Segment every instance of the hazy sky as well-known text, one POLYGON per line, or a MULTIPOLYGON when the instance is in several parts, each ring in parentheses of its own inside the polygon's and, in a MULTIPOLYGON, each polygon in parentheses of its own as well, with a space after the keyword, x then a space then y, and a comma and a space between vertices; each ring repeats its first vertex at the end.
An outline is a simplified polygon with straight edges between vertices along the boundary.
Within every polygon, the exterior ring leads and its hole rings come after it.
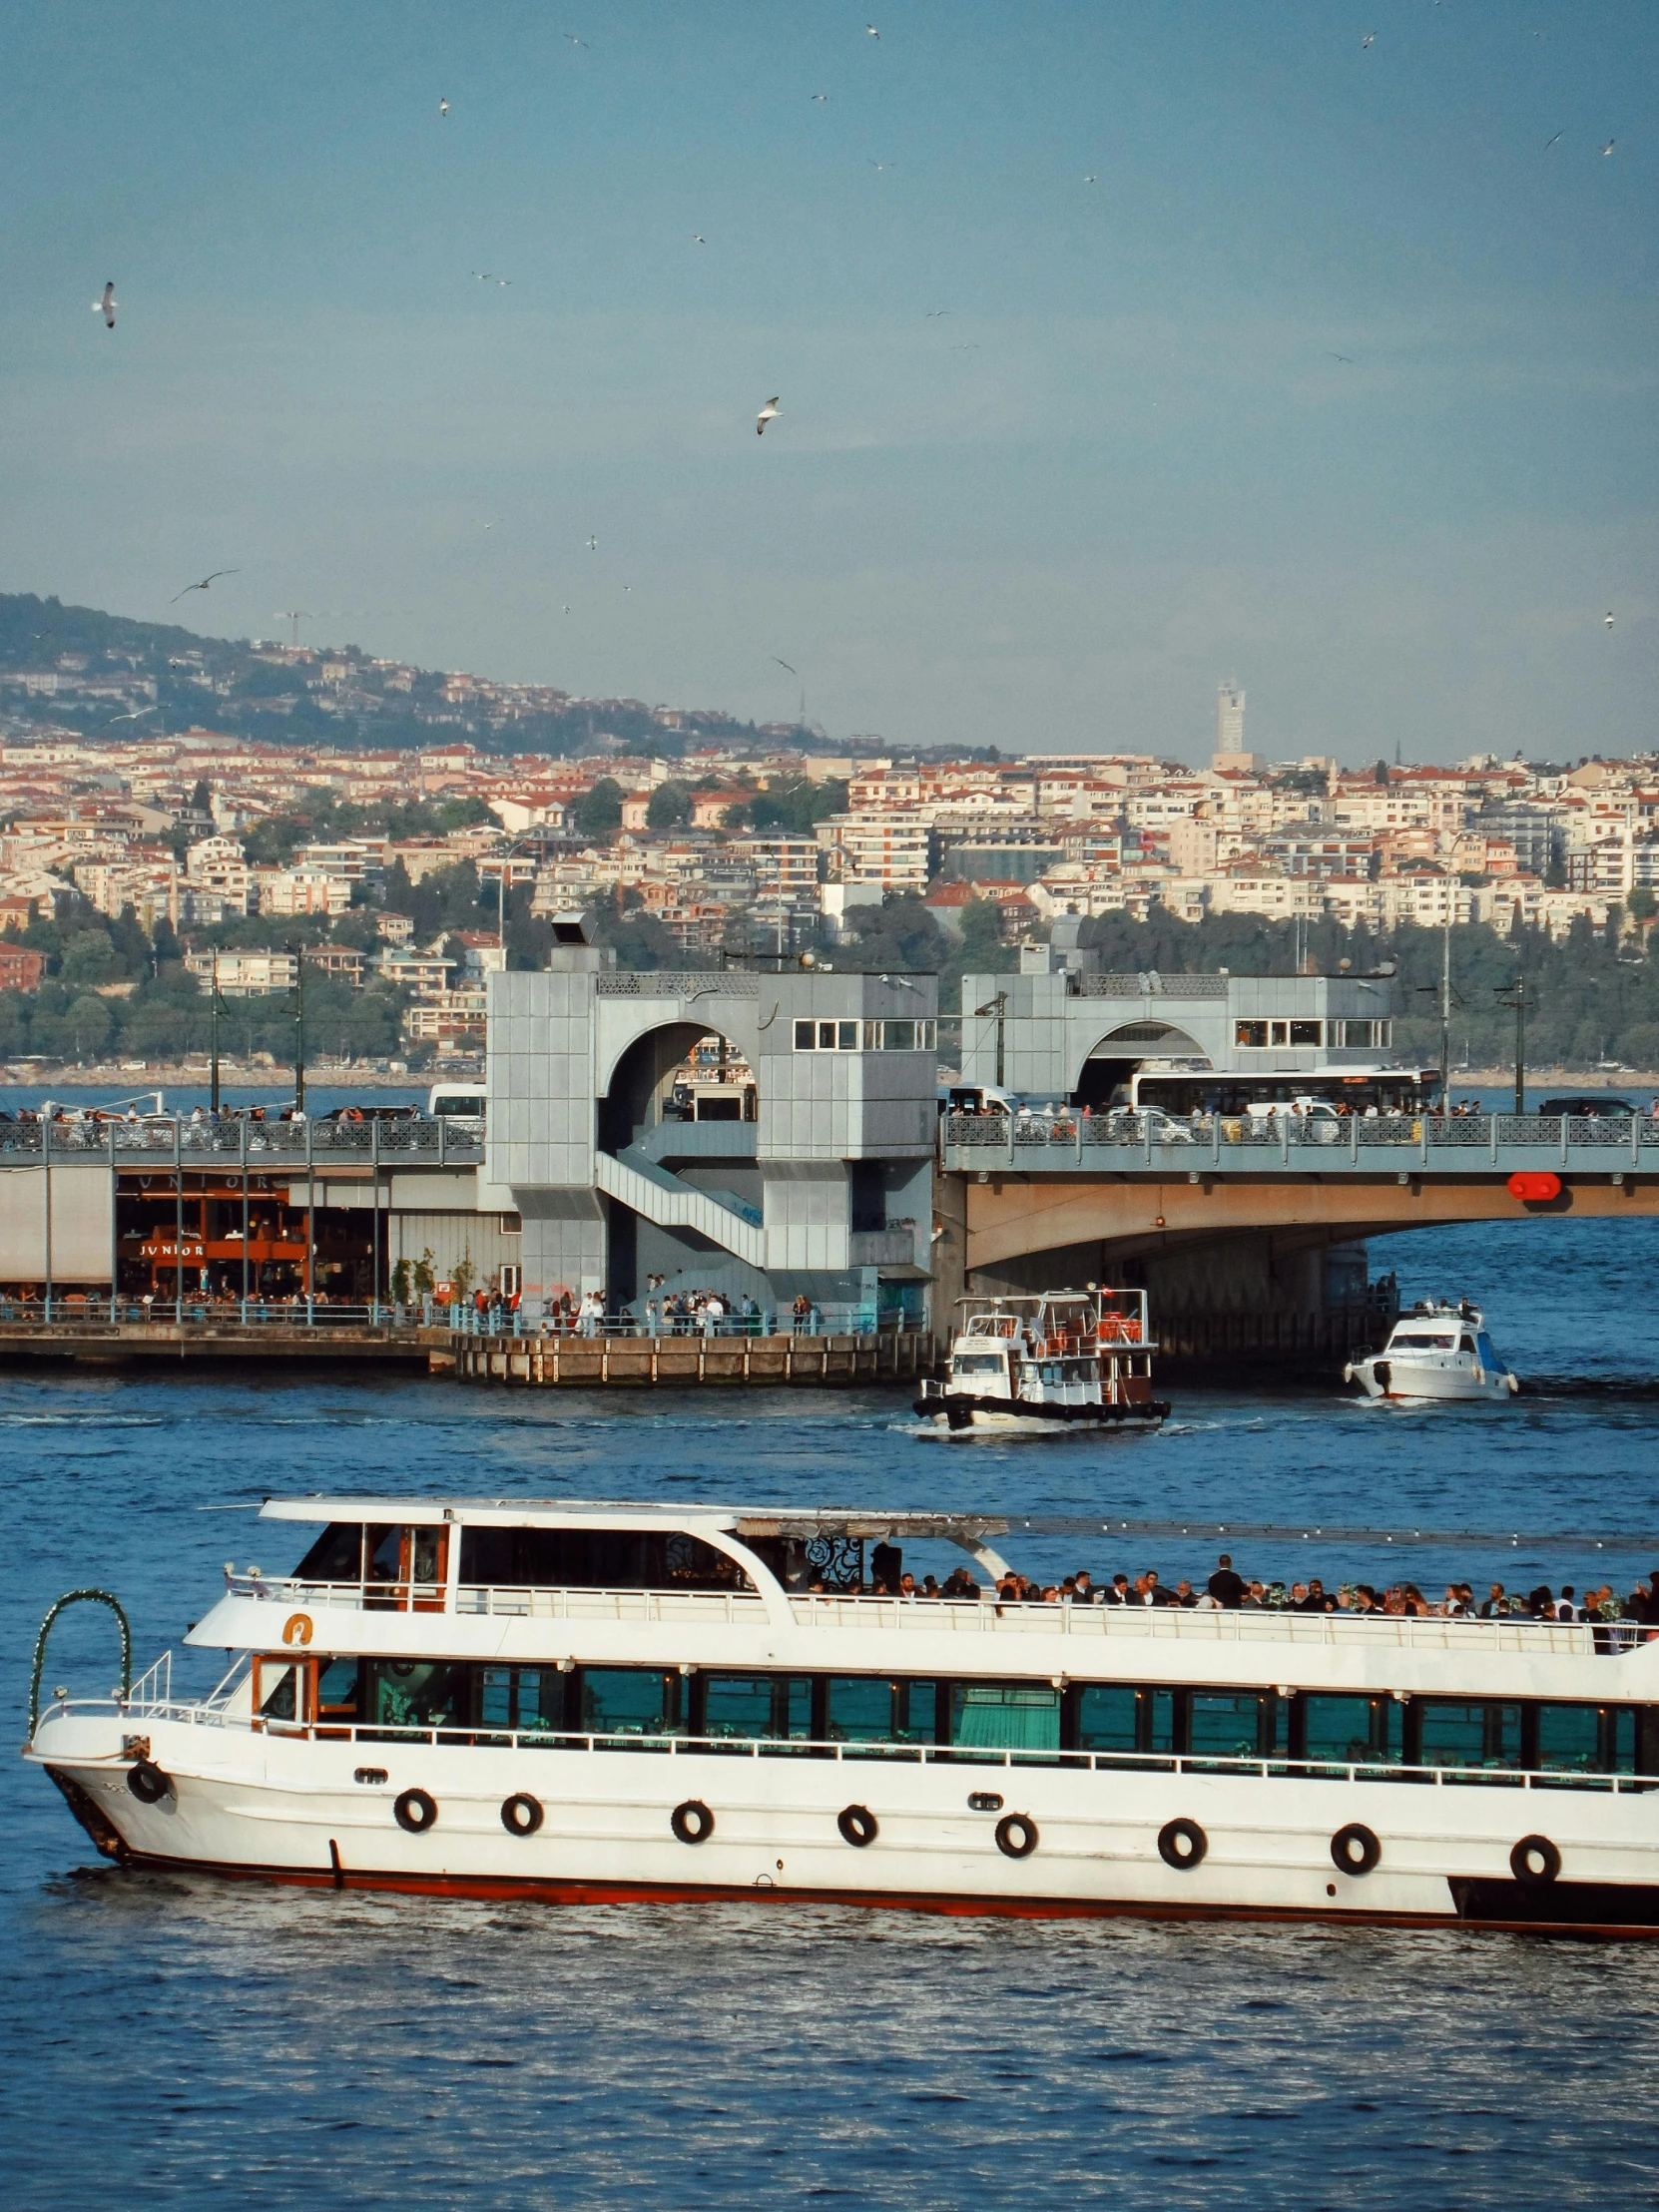
POLYGON ((1658 744, 1659 582, 1654 543, 1659 12, 1646 0, 1066 0, 659 5, 650 0, 144 7, 45 3, 0 16, 0 582, 148 618, 210 567, 242 569, 178 612, 228 635, 285 634, 276 609, 317 610, 306 637, 508 678, 785 719, 799 694, 832 737, 1206 754, 1219 678, 1248 688, 1250 743, 1274 757, 1621 752, 1658 744), (121 304, 113 334, 88 308, 110 276, 121 304), (757 439, 755 412, 775 392, 785 413, 757 439))

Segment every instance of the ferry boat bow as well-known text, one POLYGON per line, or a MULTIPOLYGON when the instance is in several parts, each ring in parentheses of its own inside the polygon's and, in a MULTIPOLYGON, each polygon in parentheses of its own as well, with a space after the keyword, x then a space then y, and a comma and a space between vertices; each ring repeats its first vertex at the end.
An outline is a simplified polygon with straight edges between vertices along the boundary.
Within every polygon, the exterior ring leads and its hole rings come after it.
POLYGON ((812 1898, 967 1913, 1239 1916, 1659 1934, 1659 1647, 1596 1625, 1000 1602, 991 1585, 954 1600, 859 1594, 868 1542, 876 1576, 896 1575, 903 1542, 949 1540, 994 1578, 1001 1522, 952 1516, 725 1511, 456 1499, 313 1497, 269 1502, 270 1534, 323 1523, 291 1575, 238 1571, 186 1641, 231 1655, 223 1681, 200 1699, 172 1696, 170 1656, 117 1700, 56 1699, 33 1721, 25 1756, 48 1772, 99 1851, 119 1864, 377 1890, 594 1901, 634 1898, 812 1898))

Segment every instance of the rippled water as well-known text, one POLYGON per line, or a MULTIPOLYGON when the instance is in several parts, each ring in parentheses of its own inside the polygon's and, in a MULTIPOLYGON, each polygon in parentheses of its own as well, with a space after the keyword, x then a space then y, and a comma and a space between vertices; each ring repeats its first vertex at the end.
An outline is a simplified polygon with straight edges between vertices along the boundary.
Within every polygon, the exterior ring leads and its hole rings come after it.
MULTIPOLYGON (((566 1910, 283 1892, 104 1869, 41 1774, 10 1760, 0 1772, 2 2202, 32 2210, 105 2198, 182 2207, 727 2205, 754 2197, 918 2205, 1147 2201, 1351 2206, 1361 2196, 1454 2207, 1654 2199, 1659 2178, 1659 1951, 1461 1934, 940 1920, 791 1904, 566 1910)), ((19 1742, 33 1627, 54 1594, 86 1581, 117 1589, 133 1614, 141 1667, 210 1602, 224 1559, 286 1567, 289 1548, 233 1506, 269 1491, 336 1487, 974 1506, 1020 1513, 1652 1534, 1639 1552, 1560 1547, 1236 1546, 1251 1571, 1550 1580, 1629 1579, 1658 1562, 1659 1330, 1654 1225, 1526 1225, 1393 1241, 1404 1290, 1482 1294, 1497 1346, 1539 1389, 1513 1406, 1402 1412, 1317 1391, 1179 1392, 1175 1421, 1157 1438, 949 1444, 916 1441, 890 1394, 519 1395, 395 1378, 0 1377, 0 1494, 11 1514, 0 1562, 0 1694, 19 1742)), ((1098 1538, 1008 1540, 1031 1567, 1207 1573, 1214 1546, 1098 1538)), ((55 1637, 47 1680, 99 1691, 115 1679, 109 1625, 82 1608, 55 1637)))

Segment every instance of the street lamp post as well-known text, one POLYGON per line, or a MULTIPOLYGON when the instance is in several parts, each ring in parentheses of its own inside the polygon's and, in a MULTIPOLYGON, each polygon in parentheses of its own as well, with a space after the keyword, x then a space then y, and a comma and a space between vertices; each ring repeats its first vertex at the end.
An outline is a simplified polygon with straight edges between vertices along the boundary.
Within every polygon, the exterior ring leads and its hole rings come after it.
POLYGON ((1005 1046, 1005 1026, 1007 995, 1006 990, 1000 990, 984 1005, 974 1010, 977 1017, 994 1015, 996 1024, 995 1035, 995 1084, 999 1091, 1004 1088, 1005 1046))

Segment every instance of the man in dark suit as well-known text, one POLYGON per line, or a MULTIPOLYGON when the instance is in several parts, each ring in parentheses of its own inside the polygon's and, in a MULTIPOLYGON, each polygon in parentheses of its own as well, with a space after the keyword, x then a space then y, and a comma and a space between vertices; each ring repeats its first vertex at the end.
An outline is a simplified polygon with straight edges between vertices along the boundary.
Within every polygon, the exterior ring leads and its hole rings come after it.
POLYGON ((1234 1571, 1230 1554, 1222 1554, 1219 1558, 1217 1571, 1209 1578, 1208 1592, 1224 1608, 1237 1609, 1242 1603, 1247 1587, 1243 1578, 1234 1571))

